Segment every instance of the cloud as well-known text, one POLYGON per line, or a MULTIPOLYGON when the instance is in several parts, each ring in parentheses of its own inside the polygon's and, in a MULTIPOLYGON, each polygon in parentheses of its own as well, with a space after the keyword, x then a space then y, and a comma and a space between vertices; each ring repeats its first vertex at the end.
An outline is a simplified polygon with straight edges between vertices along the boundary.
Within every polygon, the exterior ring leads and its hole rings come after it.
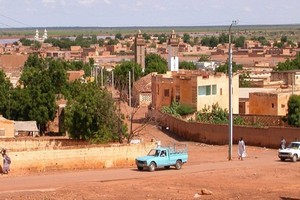
POLYGON ((154 9, 156 10, 163 11, 167 9, 163 6, 159 4, 155 4, 157 5, 154 5, 154 9))
POLYGON ((97 3, 97 0, 79 0, 78 3, 82 5, 91 5, 97 3))
POLYGON ((111 0, 103 0, 103 2, 107 4, 111 4, 112 3, 111 0))
POLYGON ((44 5, 56 3, 56 0, 42 0, 42 2, 44 5))
POLYGON ((243 7, 244 11, 248 12, 252 12, 253 10, 249 7, 244 7, 244 9, 243 7))

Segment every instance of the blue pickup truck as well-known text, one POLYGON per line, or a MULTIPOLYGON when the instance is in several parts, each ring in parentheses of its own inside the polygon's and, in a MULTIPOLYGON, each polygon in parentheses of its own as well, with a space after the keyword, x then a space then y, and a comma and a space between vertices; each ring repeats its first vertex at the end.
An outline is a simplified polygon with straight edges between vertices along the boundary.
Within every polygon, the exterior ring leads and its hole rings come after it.
POLYGON ((163 167, 166 169, 170 168, 170 166, 174 166, 177 170, 181 169, 183 164, 187 162, 188 158, 187 144, 182 146, 175 145, 172 147, 158 147, 150 150, 150 151, 147 156, 138 157, 135 161, 137 166, 138 170, 148 169, 150 172, 155 171, 156 168, 160 168, 163 167))

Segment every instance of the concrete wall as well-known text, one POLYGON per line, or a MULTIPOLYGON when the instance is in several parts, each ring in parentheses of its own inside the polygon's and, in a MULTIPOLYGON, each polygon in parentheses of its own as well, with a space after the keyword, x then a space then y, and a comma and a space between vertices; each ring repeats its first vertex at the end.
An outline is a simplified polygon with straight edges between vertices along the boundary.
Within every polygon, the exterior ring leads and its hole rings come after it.
MULTIPOLYGON (((161 126, 165 127, 169 127, 169 130, 175 134, 192 141, 200 142, 210 144, 216 144, 221 145, 228 144, 229 139, 228 134, 228 125, 224 125, 208 124, 193 122, 187 122, 183 120, 167 115, 157 112, 155 115, 159 122, 161 126)), ((300 133, 299 128, 286 127, 266 127, 262 128, 256 127, 234 126, 233 129, 233 141, 236 145, 240 137, 243 137, 246 144, 249 145, 265 147, 274 148, 278 148, 282 137, 288 142, 294 141, 297 137, 300 141, 300 133)))
POLYGON ((21 138, 17 137, 15 138, 11 138, 1 139, 0 142, 0 148, 5 148, 10 150, 11 151, 25 151, 46 150, 59 149, 77 146, 81 146, 88 145, 89 143, 85 141, 77 140, 72 140, 65 138, 50 138, 52 137, 46 138, 41 138, 25 137, 21 138))
POLYGON ((8 155, 11 157, 12 161, 11 168, 11 172, 16 171, 20 172, 25 171, 35 171, 33 172, 40 171, 60 170, 65 169, 83 169, 119 167, 126 166, 134 166, 136 157, 144 155, 148 153, 151 148, 155 147, 155 143, 140 143, 142 144, 126 145, 96 146, 87 146, 82 148, 78 148, 51 150, 25 151, 8 151, 8 155))

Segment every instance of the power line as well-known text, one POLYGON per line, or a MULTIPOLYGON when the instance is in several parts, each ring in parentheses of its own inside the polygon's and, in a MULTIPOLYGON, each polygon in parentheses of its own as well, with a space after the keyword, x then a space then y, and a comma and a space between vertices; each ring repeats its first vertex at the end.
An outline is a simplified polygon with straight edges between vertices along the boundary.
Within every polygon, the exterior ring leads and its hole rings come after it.
POLYGON ((33 27, 20 21, 7 16, 2 14, 0 14, 0 16, 4 17, 5 18, 9 19, 20 24, 24 25, 28 27, 33 27))

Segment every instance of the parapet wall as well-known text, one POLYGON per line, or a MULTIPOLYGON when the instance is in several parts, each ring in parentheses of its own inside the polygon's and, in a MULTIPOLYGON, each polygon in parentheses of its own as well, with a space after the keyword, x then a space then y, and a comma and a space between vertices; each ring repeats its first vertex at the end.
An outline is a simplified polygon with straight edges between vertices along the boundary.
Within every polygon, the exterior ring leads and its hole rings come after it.
POLYGON ((79 148, 57 149, 40 150, 32 151, 8 151, 8 155, 10 156, 12 161, 11 168, 12 173, 15 171, 22 172, 22 171, 26 172, 30 171, 37 172, 41 172, 53 170, 72 169, 94 169, 115 167, 130 166, 135 166, 135 157, 141 156, 147 154, 150 149, 155 147, 155 143, 143 143, 139 144, 117 145, 119 144, 108 146, 87 146, 79 148))

